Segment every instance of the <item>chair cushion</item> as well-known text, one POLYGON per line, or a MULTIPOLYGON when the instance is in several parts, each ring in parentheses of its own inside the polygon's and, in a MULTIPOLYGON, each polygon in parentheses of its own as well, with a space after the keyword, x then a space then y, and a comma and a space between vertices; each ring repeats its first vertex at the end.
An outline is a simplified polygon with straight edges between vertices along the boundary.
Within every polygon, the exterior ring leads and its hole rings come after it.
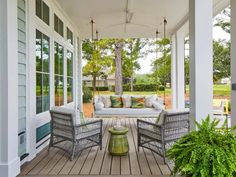
POLYGON ((131 117, 136 116, 141 116, 146 117, 150 116, 154 117, 152 116, 158 117, 161 111, 159 110, 157 110, 153 108, 145 108, 141 109, 137 108, 103 108, 102 110, 96 111, 96 114, 99 115, 109 115, 114 116, 112 115, 116 115, 133 116, 131 117))
POLYGON ((134 108, 144 108, 145 106, 145 97, 132 97, 131 95, 131 107, 134 108))
POLYGON ((122 99, 121 96, 113 95, 115 96, 110 96, 112 108, 119 108, 123 107, 122 99))
POLYGON ((72 114, 73 125, 74 123, 75 125, 77 121, 76 120, 76 116, 77 118, 76 114, 76 110, 74 109, 63 107, 59 106, 61 107, 57 106, 55 106, 51 108, 51 110, 59 114, 62 114, 62 115, 59 116, 63 116, 63 113, 66 114, 72 114))

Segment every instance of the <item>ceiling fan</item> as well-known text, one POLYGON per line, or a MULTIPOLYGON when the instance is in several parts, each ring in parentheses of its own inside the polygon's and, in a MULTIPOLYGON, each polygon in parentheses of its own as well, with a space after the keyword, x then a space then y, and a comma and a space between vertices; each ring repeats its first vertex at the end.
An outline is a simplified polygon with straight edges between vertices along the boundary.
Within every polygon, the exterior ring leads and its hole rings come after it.
POLYGON ((125 17, 124 15, 125 19, 124 17, 125 21, 122 23, 114 24, 104 27, 107 28, 112 28, 118 26, 124 25, 124 31, 126 34, 127 30, 127 26, 130 25, 138 26, 148 28, 152 28, 152 27, 147 25, 134 23, 132 21, 133 15, 134 17, 134 12, 132 12, 131 3, 132 0, 126 0, 126 4, 124 12, 125 14, 124 13, 125 17))

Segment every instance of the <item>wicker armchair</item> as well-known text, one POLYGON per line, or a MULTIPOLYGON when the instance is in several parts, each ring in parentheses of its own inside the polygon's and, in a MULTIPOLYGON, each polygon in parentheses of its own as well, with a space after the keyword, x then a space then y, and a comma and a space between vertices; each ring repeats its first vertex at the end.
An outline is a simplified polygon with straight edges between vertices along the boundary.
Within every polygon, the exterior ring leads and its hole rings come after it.
POLYGON ((74 110, 61 107, 53 107, 51 111, 50 109, 51 119, 51 134, 49 146, 49 151, 50 147, 55 147, 63 150, 70 154, 70 159, 73 160, 75 153, 79 153, 83 150, 90 147, 96 146, 99 145, 101 150, 102 148, 102 120, 90 121, 79 123, 80 119, 79 118, 79 111, 74 110), (59 144, 66 141, 71 142, 71 148, 68 149, 59 144))
POLYGON ((141 147, 147 148, 163 157, 164 163, 166 163, 166 158, 165 153, 167 149, 171 147, 177 140, 188 133, 190 129, 189 117, 189 111, 179 112, 172 112, 162 111, 162 112, 157 120, 156 119, 152 119, 144 120, 138 119, 137 122, 138 144, 138 148, 141 147))

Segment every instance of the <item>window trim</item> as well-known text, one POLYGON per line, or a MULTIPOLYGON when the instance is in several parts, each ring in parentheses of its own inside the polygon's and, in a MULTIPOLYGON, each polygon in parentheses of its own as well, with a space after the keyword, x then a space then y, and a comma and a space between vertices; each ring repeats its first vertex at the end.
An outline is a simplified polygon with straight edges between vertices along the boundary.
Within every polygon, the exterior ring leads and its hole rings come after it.
POLYGON ((71 63, 72 72, 71 74, 73 75, 68 75, 68 57, 66 57, 66 75, 65 73, 66 77, 66 82, 67 80, 66 85, 67 83, 66 88, 66 104, 68 104, 74 102, 74 66, 73 68, 74 64, 74 54, 71 50, 67 49, 66 54, 71 53, 71 57, 72 65, 71 63), (72 101, 69 102, 68 99, 68 86, 67 88, 68 84, 68 79, 71 79, 72 81, 72 86, 71 90, 72 94, 72 101))

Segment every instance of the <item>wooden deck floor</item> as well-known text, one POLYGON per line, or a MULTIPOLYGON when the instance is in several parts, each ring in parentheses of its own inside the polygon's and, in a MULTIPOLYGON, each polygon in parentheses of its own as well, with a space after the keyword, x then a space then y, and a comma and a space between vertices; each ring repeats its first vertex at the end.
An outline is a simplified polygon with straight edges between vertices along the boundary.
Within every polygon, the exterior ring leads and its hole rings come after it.
POLYGON ((111 175, 114 177, 122 175, 123 176, 169 176, 170 174, 171 165, 164 165, 163 160, 157 155, 153 153, 149 150, 141 148, 139 152, 137 150, 137 138, 136 119, 127 118, 125 119, 121 119, 123 125, 127 126, 129 129, 128 135, 127 133, 130 149, 128 156, 112 156, 109 154, 107 149, 108 147, 109 134, 107 130, 115 121, 115 119, 104 119, 103 147, 103 149, 99 151, 99 147, 93 147, 83 151, 81 155, 72 161, 70 161, 67 154, 60 150, 53 147, 48 154, 47 149, 45 149, 34 159, 30 162, 24 164, 21 170, 19 177, 54 177, 58 176, 62 177, 79 176, 101 176, 107 176, 111 175))

